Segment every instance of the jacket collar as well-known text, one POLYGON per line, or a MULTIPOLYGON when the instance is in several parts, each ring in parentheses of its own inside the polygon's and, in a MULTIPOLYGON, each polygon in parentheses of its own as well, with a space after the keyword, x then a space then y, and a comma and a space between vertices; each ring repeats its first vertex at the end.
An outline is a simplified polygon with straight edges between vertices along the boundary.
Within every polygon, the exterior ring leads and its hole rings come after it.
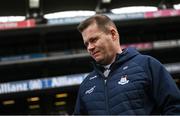
POLYGON ((117 64, 121 63, 120 64, 125 62, 129 60, 135 56, 139 54, 140 54, 135 48, 131 47, 127 48, 122 50, 124 51, 120 54, 117 54, 116 58, 114 63, 119 63, 117 64))

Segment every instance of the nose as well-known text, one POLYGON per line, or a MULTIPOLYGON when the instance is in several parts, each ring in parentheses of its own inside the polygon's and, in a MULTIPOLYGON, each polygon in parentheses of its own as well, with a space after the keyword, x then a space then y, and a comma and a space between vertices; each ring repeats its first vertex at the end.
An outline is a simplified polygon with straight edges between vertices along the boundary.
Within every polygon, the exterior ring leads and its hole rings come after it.
POLYGON ((87 47, 87 50, 90 51, 91 51, 95 48, 94 44, 90 43, 89 43, 87 47))

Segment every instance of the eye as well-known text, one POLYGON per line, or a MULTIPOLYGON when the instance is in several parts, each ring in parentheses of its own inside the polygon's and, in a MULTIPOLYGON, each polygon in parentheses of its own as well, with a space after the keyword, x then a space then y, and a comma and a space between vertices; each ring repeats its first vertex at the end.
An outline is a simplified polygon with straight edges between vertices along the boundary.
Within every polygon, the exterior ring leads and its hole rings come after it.
POLYGON ((88 39, 90 40, 84 43, 85 47, 88 47, 90 43, 91 44, 97 43, 95 42, 99 39, 97 37, 95 38, 88 39))
POLYGON ((89 41, 92 43, 94 43, 99 39, 97 38, 93 38, 89 41))

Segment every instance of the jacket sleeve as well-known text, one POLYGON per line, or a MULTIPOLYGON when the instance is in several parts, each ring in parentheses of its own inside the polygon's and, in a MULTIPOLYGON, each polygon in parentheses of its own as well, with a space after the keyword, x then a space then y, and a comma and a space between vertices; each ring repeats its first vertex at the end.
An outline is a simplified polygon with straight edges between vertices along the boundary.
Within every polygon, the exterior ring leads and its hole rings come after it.
POLYGON ((87 114, 87 111, 86 113, 85 108, 81 99, 82 99, 81 96, 81 88, 80 86, 79 90, 76 102, 75 108, 73 114, 76 115, 80 115, 87 114))
POLYGON ((160 110, 161 114, 180 114, 180 93, 179 89, 176 84, 175 82, 169 73, 161 63, 155 59, 151 57, 149 57, 149 66, 148 64, 150 70, 149 71, 152 81, 152 87, 151 85, 152 91, 152 95, 155 100, 157 104, 158 109, 160 110))

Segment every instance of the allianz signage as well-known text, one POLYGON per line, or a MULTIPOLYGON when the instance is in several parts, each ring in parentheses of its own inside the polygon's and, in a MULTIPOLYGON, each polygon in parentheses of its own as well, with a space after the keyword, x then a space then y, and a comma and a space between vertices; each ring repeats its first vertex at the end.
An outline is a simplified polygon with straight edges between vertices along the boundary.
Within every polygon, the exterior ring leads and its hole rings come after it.
POLYGON ((0 86, 0 94, 10 93, 17 92, 30 91, 35 90, 39 90, 51 88, 62 87, 75 85, 79 85, 87 75, 86 73, 84 74, 78 74, 74 75, 62 76, 48 78, 38 79, 23 81, 9 82, 5 83, 1 83, 0 86))

